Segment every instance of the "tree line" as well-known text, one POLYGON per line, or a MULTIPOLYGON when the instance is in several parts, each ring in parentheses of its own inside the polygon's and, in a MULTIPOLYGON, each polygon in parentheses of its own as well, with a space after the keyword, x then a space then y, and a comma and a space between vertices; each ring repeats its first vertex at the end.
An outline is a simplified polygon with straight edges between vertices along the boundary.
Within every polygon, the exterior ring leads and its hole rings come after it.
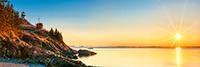
POLYGON ((55 32, 52 27, 49 32, 49 33, 51 37, 56 39, 57 40, 61 42, 63 42, 63 38, 61 32, 58 31, 56 27, 55 32))
MULTIPOLYGON (((9 33, 10 31, 14 31, 17 36, 21 37, 23 36, 21 31, 20 24, 22 24, 22 20, 19 16, 19 12, 14 10, 13 7, 12 3, 11 5, 9 1, 5 0, 4 1, 0 1, 0 34, 1 32, 5 32, 9 33)), ((63 42, 63 38, 61 32, 59 32, 56 28, 55 31, 51 28, 50 32, 49 30, 49 35, 53 38, 61 42, 63 42)))
POLYGON ((20 29, 19 25, 22 23, 21 18, 19 16, 19 12, 14 10, 13 7, 12 3, 11 5, 9 1, 5 0, 4 1, 0 1, 0 32, 9 32, 11 30, 15 32, 20 29))

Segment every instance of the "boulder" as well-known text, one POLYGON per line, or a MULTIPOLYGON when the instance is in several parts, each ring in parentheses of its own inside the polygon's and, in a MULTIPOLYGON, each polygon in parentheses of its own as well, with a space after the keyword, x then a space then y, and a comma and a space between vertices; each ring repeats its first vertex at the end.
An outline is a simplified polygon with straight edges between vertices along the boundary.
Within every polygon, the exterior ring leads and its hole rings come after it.
POLYGON ((81 50, 78 51, 79 57, 88 56, 96 55, 98 53, 96 53, 92 51, 79 49, 81 50))

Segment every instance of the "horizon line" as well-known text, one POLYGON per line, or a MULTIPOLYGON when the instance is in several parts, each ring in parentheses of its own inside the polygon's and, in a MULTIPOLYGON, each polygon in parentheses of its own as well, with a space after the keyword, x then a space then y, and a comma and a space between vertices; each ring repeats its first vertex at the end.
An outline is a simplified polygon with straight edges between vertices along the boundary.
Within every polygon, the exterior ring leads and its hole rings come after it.
MULTIPOLYGON (((91 47, 92 48, 176 48, 178 47, 183 48, 200 48, 200 46, 107 46, 103 47, 91 47)), ((72 47, 84 47, 91 48, 87 46, 69 46, 72 47)))

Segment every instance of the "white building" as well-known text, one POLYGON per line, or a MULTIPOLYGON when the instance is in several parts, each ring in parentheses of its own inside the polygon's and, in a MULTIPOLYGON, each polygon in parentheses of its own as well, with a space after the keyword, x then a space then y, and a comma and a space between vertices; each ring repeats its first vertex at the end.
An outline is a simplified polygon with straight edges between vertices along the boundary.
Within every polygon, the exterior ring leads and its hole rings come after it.
POLYGON ((22 12, 21 14, 21 18, 26 19, 26 17, 25 12, 22 12))

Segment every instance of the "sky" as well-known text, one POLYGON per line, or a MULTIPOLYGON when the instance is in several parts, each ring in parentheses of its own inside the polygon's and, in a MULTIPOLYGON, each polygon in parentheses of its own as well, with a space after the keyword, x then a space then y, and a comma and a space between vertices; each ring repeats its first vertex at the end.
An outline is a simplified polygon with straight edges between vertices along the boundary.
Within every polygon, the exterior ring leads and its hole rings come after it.
POLYGON ((181 46, 200 46, 200 6, 200 0, 9 0, 14 5, 14 9, 20 12, 20 14, 23 10, 26 14, 27 20, 33 24, 38 23, 38 19, 40 16, 40 22, 44 23, 44 28, 48 30, 51 28, 57 28, 60 32, 61 30, 65 43, 71 46, 81 46, 96 47, 119 46, 181 46), (174 37, 177 33, 181 34, 182 38, 178 40, 174 37))

